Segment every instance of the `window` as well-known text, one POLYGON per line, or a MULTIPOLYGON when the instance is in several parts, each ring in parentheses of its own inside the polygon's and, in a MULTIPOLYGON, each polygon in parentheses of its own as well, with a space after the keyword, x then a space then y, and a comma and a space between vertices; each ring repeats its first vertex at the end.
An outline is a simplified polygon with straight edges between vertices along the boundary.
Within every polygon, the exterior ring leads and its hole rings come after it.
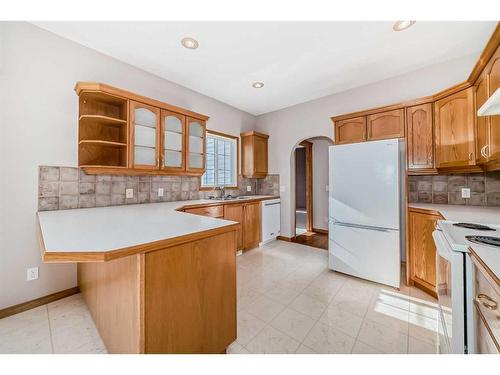
POLYGON ((207 132, 206 143, 206 171, 201 180, 201 187, 233 186, 237 186, 238 143, 236 137, 228 136, 207 132))

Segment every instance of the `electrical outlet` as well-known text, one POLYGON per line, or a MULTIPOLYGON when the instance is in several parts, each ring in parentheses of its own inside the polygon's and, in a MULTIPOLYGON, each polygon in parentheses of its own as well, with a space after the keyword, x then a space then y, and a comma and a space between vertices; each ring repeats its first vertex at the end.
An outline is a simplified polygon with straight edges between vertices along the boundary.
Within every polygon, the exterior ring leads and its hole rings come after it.
POLYGON ((164 189, 162 188, 158 188, 158 195, 159 197, 163 197, 164 195, 164 189))
POLYGON ((38 275, 38 267, 27 268, 27 281, 37 280, 39 276, 38 275))
POLYGON ((125 192, 126 192, 126 198, 133 198, 134 196, 134 192, 132 188, 127 188, 125 192))
POLYGON ((247 185, 247 192, 251 192, 252 190, 251 185, 247 185))
POLYGON ((462 198, 470 198, 470 188, 462 188, 461 190, 461 194, 462 198))

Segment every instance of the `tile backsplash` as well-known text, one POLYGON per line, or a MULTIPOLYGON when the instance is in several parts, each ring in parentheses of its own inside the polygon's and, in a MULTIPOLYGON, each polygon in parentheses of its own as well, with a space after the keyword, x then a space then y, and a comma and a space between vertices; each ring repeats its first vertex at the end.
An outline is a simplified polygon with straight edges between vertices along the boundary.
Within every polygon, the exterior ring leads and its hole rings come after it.
MULTIPOLYGON (((134 176, 88 175, 78 168, 72 167, 39 166, 38 211, 111 206, 118 205, 200 199, 216 195, 219 192, 211 191, 199 191, 199 177, 181 176, 134 176), (130 188, 134 190, 134 198, 126 198, 125 190, 130 188), (164 197, 158 196, 158 188, 164 188, 164 197)), ((279 195, 279 175, 270 175, 263 179, 246 179, 239 176, 238 181, 239 190, 230 189, 226 192, 235 196, 260 194, 269 195, 279 195), (251 191, 247 192, 247 186, 251 186, 251 191)))
POLYGON ((483 206, 495 206, 500 207, 500 171, 471 174, 440 175, 428 176, 408 176, 408 199, 410 203, 423 203, 446 204, 483 206), (470 198, 462 198, 461 193, 461 188, 470 188, 470 198))

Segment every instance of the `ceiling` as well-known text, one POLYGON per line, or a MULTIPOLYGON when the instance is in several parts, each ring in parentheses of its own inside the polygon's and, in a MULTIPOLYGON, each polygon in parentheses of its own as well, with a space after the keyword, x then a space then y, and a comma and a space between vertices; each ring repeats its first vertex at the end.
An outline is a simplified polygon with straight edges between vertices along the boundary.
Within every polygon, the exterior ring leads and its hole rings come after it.
POLYGON ((472 54, 479 56, 495 27, 497 22, 417 22, 413 27, 401 32, 393 32, 391 22, 365 22, 33 22, 38 26, 66 38, 255 115, 269 112, 338 92, 409 72, 420 68, 472 54), (199 41, 199 49, 189 50, 181 46, 180 40, 187 35, 199 41), (256 89, 251 86, 254 81, 265 82, 264 88, 256 89))

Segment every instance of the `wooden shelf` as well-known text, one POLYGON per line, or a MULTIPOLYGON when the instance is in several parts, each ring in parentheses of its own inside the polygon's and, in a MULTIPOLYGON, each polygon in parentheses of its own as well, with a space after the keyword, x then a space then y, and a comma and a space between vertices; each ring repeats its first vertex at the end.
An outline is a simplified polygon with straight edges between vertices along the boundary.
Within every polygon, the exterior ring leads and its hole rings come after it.
POLYGON ((116 142, 107 141, 101 140, 82 140, 78 143, 81 145, 93 145, 97 146, 114 147, 126 147, 127 145, 126 143, 116 142))
POLYGON ((127 120, 107 116, 101 115, 81 115, 79 118, 80 124, 86 125, 87 124, 96 124, 110 126, 122 126, 127 124, 127 120))

